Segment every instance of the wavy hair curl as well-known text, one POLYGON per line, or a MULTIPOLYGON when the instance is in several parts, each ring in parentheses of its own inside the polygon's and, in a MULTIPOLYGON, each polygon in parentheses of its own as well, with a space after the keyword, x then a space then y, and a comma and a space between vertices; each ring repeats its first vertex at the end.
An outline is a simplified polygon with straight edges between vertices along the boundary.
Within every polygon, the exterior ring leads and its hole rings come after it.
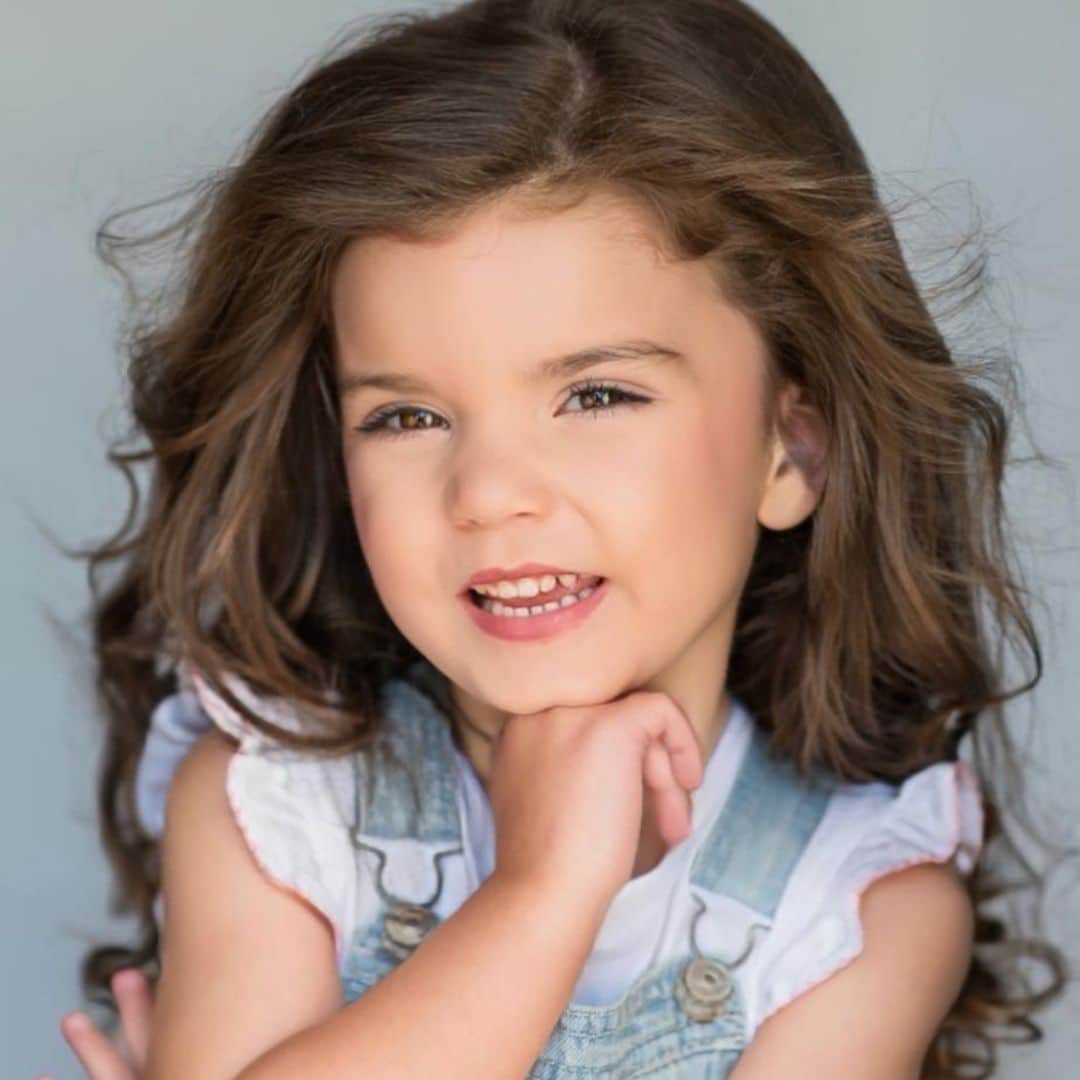
POLYGON ((347 498, 332 377, 328 289, 342 248, 358 236, 440 237, 484 203, 512 196, 540 214, 567 207, 601 186, 634 198, 654 214, 673 256, 704 260, 726 296, 753 320, 768 344, 771 387, 800 383, 829 427, 827 461, 814 463, 797 426, 785 434, 795 462, 828 475, 818 509, 798 528, 762 533, 738 614, 727 683, 804 772, 823 765, 845 779, 898 781, 969 746, 986 794, 987 847, 968 883, 978 918, 969 976, 924 1060, 923 1077, 991 1076, 997 1043, 1042 1037, 1030 1014, 1062 990, 1065 958, 1049 941, 1013 934, 986 906, 1039 878, 1004 828, 1000 807, 1019 808, 1021 779, 1002 706, 1041 678, 1042 654, 1008 532, 1002 492, 1017 372, 1004 352, 959 358, 935 320, 971 308, 986 290, 986 256, 978 230, 957 246, 962 268, 923 293, 910 272, 885 200, 846 118, 809 64, 774 26, 739 0, 474 0, 444 11, 415 10, 351 24, 258 124, 236 160, 194 186, 192 204, 164 229, 119 236, 111 214, 97 231, 98 253, 129 285, 132 314, 123 334, 132 427, 108 452, 131 486, 128 515, 116 534, 87 551, 98 698, 106 728, 97 792, 101 837, 114 872, 113 911, 137 914, 143 936, 136 947, 98 946, 82 961, 83 992, 115 1010, 107 980, 121 966, 157 967, 158 939, 151 906, 160 886, 160 849, 136 818, 132 785, 154 705, 176 688, 176 663, 186 658, 242 713, 281 742, 332 755, 363 746, 377 725, 377 691, 418 657, 382 608, 357 542, 347 498), (269 726, 229 693, 224 673, 296 703, 312 725, 305 737, 269 726), (178 257, 164 285, 140 298, 121 256, 170 242, 178 257), (1010 690, 1001 675, 1009 643, 1033 661, 1031 678, 1010 690), (1023 958, 1040 960, 1052 978, 1035 993, 1018 966, 1023 958), (1027 879, 1015 883, 993 872, 996 855, 1024 865, 1027 879), (148 489, 141 493, 136 469, 149 467, 148 489))

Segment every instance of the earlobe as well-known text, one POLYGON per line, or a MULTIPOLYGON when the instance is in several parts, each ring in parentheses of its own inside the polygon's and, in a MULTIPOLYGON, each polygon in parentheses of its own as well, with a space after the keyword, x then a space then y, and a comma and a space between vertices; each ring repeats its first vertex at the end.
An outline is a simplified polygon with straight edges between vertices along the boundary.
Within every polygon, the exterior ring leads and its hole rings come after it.
POLYGON ((774 531, 784 531, 801 523, 816 507, 818 499, 800 470, 791 460, 782 443, 777 439, 777 447, 758 513, 758 521, 764 527, 774 531))
POLYGON ((775 428, 771 449, 771 460, 758 511, 758 521, 764 527, 774 531, 783 531, 801 523, 813 512, 821 498, 826 474, 825 466, 828 437, 824 421, 819 411, 808 401, 802 388, 794 384, 787 384, 781 393, 778 409, 779 419, 775 428))

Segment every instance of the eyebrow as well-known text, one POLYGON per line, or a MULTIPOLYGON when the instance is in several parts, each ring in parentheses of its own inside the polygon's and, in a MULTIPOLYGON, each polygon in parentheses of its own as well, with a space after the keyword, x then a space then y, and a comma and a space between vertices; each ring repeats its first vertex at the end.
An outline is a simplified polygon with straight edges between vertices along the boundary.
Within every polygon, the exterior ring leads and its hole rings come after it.
MULTIPOLYGON (((619 360, 643 360, 664 363, 686 361, 685 353, 646 339, 635 340, 586 347, 567 354, 544 359, 527 374, 529 383, 537 383, 574 375, 601 363, 619 360)), ((343 397, 368 388, 381 389, 405 393, 423 392, 432 389, 423 378, 404 372, 378 372, 374 373, 352 373, 344 375, 337 383, 339 392, 343 397)))

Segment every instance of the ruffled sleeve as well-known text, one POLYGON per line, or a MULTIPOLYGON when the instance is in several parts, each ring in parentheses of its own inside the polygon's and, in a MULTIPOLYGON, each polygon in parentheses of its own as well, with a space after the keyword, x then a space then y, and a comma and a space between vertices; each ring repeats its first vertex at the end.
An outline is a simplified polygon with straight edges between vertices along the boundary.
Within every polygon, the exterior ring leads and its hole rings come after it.
POLYGON ((143 829, 152 837, 160 837, 164 830, 164 813, 167 790, 178 765, 201 735, 211 726, 211 720, 200 707, 197 697, 191 690, 182 690, 160 701, 151 715, 148 734, 135 776, 135 796, 136 810, 143 829))
MULTIPOLYGON (((165 792, 177 765, 201 733, 213 723, 238 743, 227 769, 226 794, 233 816, 257 865, 270 880, 300 896, 325 917, 333 931, 339 966, 343 963, 351 931, 356 872, 355 858, 350 833, 355 805, 355 782, 351 755, 326 760, 274 742, 228 704, 196 671, 183 667, 180 680, 183 690, 162 702, 152 715, 150 733, 135 785, 140 815, 146 824, 163 828, 165 792)), ((303 731, 302 720, 286 702, 258 697, 242 680, 226 674, 226 685, 253 713, 286 730, 303 731)), ((162 926, 165 912, 160 905, 155 908, 162 926)))
POLYGON ((851 962, 864 948, 859 906, 862 893, 880 877, 919 863, 953 861, 960 874, 970 875, 982 851, 984 818, 977 772, 963 760, 930 765, 896 786, 879 783, 852 786, 832 825, 818 841, 823 849, 831 844, 840 857, 811 860, 778 918, 756 986, 755 1028, 774 1012, 851 962))
MULTIPOLYGON (((237 742, 241 748, 249 751, 280 750, 280 745, 262 732, 215 691, 199 671, 183 662, 179 669, 179 679, 181 686, 188 688, 194 693, 201 707, 216 727, 237 742)), ((222 676, 222 681, 231 693, 256 716, 280 728, 300 734, 304 733, 304 725, 294 708, 278 699, 259 697, 243 679, 225 671, 222 676)))

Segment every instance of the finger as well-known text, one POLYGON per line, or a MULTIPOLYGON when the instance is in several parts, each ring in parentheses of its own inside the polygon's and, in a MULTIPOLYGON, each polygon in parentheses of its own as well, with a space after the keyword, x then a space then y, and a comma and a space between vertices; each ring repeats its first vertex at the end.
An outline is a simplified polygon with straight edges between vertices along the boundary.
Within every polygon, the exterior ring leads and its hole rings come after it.
POLYGON ((85 1013, 77 1012, 65 1017, 61 1022, 61 1032, 85 1069, 89 1080, 137 1080, 136 1076, 107 1037, 97 1028, 85 1013))
POLYGON ((119 1006, 124 1039, 132 1058, 132 1065, 140 1072, 145 1066, 148 1051, 153 1003, 149 982, 141 970, 129 968, 116 972, 113 976, 111 985, 119 1006))
POLYGON ((653 791, 659 791, 676 785, 676 781, 673 775, 670 757, 663 743, 657 739, 649 739, 645 751, 643 766, 643 778, 646 785, 653 791))
POLYGON ((687 838, 692 830, 692 809, 689 794, 678 785, 673 784, 662 790, 653 792, 651 797, 658 830, 667 843, 672 846, 687 838))
POLYGON ((692 806, 688 793, 678 784, 673 775, 670 757, 663 743, 655 739, 648 744, 643 770, 650 810, 656 821, 658 831, 668 845, 674 845, 690 834, 692 822, 692 806))
POLYGON ((691 790, 699 788, 703 780, 703 765, 701 751, 696 734, 681 708, 668 696, 664 694, 663 698, 668 707, 661 709, 650 708, 642 710, 643 722, 652 738, 662 740, 670 759, 671 769, 675 779, 684 789, 691 790))

